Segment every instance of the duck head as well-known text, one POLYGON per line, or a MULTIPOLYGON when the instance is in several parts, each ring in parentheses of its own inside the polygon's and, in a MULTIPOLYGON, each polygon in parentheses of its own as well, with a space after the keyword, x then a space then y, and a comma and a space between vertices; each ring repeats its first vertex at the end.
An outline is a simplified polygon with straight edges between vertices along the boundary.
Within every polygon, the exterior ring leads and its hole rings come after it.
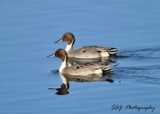
POLYGON ((68 56, 65 50, 63 49, 58 49, 56 52, 46 57, 57 57, 61 59, 63 63, 64 60, 65 62, 65 60, 68 56))
POLYGON ((65 32, 67 33, 64 33, 60 39, 54 42, 55 43, 66 42, 67 44, 68 45, 73 44, 75 40, 75 38, 73 34, 74 33, 69 32, 65 32))
POLYGON ((68 32, 66 33, 64 33, 60 39, 54 42, 55 43, 66 42, 67 44, 66 49, 65 49, 67 53, 73 49, 74 41, 75 43, 75 38, 73 34, 74 33, 68 32))

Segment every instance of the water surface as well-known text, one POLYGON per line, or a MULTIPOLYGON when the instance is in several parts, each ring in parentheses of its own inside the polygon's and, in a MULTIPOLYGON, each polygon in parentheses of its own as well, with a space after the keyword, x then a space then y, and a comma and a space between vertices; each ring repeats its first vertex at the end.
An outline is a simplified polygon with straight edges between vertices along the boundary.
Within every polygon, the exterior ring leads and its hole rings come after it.
POLYGON ((136 0, 132 1, 124 0, 111 0, 113 1, 100 0, 89 1, 89 0, 74 1, 54 0, 56 1, 30 0, 25 1, 19 0, 5 0, 0 2, 0 73, 0 113, 5 114, 19 114, 28 113, 33 114, 37 113, 42 114, 46 113, 50 114, 55 113, 64 114, 80 114, 85 113, 102 114, 111 113, 109 114, 120 113, 141 113, 141 114, 152 111, 151 109, 146 111, 142 109, 137 112, 137 109, 126 109, 127 106, 148 107, 156 108, 152 113, 159 113, 160 109, 160 105, 159 101, 160 97, 160 61, 159 63, 160 55, 160 14, 159 1, 153 1, 149 0, 143 1, 136 0), (58 40, 64 32, 69 32, 67 31, 75 33, 76 38, 75 49, 84 45, 96 45, 116 47, 121 50, 120 55, 116 62, 116 63, 120 64, 113 70, 114 74, 110 77, 115 81, 112 84, 107 81, 93 82, 82 82, 70 81, 69 93, 65 95, 56 95, 57 90, 47 88, 59 88, 62 83, 62 81, 58 73, 51 72, 51 70, 58 70, 61 63, 57 58, 51 59, 45 57, 59 48, 64 48, 66 44, 54 44, 54 41, 58 40), (121 111, 113 107, 115 106, 122 106, 121 111))

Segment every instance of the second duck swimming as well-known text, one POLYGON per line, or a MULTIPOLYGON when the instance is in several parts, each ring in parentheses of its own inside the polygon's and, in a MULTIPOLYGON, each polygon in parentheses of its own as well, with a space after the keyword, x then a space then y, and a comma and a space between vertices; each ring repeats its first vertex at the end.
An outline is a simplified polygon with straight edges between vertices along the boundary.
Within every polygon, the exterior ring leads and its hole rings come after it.
POLYGON ((119 51, 115 48, 106 47, 96 46, 85 46, 76 50, 73 50, 73 46, 75 42, 75 37, 72 33, 68 32, 64 34, 63 34, 61 38, 57 41, 55 41, 55 43, 64 42, 68 43, 67 44, 65 51, 67 52, 69 57, 78 58, 84 59, 85 58, 92 58, 90 59, 97 58, 107 58, 111 56, 112 55, 117 55, 115 54, 119 51))

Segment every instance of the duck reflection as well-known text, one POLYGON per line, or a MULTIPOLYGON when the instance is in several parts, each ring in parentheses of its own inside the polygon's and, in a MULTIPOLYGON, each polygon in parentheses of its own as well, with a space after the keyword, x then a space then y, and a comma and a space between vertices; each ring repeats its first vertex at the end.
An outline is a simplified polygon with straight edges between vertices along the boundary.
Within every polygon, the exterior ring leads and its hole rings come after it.
MULTIPOLYGON (((69 90, 68 92, 69 86, 69 80, 63 75, 59 73, 60 77, 62 81, 62 83, 60 87, 58 88, 47 88, 50 90, 55 90, 58 91, 54 94, 60 95, 64 95, 69 94, 69 90)), ((53 70, 50 72, 54 73, 57 73, 57 70, 53 70)))
POLYGON ((58 88, 48 88, 51 90, 56 90, 56 93, 54 94, 61 95, 65 95, 69 94, 69 89, 70 85, 69 83, 70 81, 79 82, 93 82, 97 81, 102 82, 108 82, 113 83, 114 81, 115 80, 111 79, 112 78, 108 76, 111 74, 109 74, 106 76, 95 76, 97 75, 93 76, 94 75, 90 76, 76 76, 66 75, 59 73, 60 79, 61 77, 62 82, 61 86, 58 88))

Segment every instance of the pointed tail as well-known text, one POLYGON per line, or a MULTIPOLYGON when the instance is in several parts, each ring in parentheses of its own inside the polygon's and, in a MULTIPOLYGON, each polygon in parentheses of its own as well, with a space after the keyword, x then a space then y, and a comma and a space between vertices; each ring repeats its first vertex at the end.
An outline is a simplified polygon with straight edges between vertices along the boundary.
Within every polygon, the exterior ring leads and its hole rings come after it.
POLYGON ((118 52, 118 49, 114 48, 111 48, 108 50, 109 54, 114 55, 118 52))

